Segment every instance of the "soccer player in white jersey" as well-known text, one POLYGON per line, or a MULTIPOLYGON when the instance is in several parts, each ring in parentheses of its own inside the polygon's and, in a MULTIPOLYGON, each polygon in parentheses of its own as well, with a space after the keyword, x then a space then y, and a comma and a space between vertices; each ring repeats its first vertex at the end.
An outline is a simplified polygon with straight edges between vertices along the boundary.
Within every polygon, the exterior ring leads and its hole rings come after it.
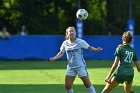
POLYGON ((66 52, 68 65, 67 64, 67 69, 65 79, 65 87, 67 91, 67 93, 74 93, 73 89, 72 88, 73 83, 75 79, 76 75, 78 75, 78 76, 83 82, 85 86, 89 92, 87 93, 96 93, 95 89, 94 88, 92 85, 88 76, 88 72, 87 72, 85 60, 83 58, 83 54, 82 49, 87 49, 91 51, 100 51, 103 49, 99 47, 98 48, 94 48, 94 47, 89 45, 86 41, 82 40, 83 39, 76 38, 76 32, 74 27, 68 27, 66 30, 66 39, 62 44, 60 50, 57 55, 51 58, 50 57, 50 62, 52 62, 57 59, 63 56, 64 54, 64 52, 66 52))

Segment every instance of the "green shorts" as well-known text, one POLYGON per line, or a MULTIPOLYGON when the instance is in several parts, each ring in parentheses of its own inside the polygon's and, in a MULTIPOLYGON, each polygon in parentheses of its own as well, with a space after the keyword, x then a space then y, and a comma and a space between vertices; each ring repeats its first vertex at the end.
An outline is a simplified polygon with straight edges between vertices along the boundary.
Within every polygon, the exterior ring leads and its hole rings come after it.
POLYGON ((131 84, 133 80, 134 75, 118 75, 114 74, 114 77, 116 81, 122 84, 125 82, 128 84, 131 84))

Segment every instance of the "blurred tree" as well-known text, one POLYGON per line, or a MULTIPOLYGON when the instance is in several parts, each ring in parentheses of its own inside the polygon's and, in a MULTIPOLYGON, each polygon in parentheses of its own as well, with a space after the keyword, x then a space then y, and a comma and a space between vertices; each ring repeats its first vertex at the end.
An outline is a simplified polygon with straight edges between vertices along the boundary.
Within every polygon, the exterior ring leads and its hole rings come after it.
POLYGON ((140 0, 131 0, 132 2, 132 18, 134 18, 135 22, 135 33, 136 35, 140 35, 140 29, 139 24, 140 26, 140 19, 139 21, 140 17, 140 12, 139 14, 140 8, 140 0))
POLYGON ((116 0, 112 1, 110 0, 106 0, 107 15, 107 19, 105 20, 107 20, 108 28, 113 34, 120 34, 124 32, 126 27, 126 22, 128 18, 128 2, 127 2, 123 0, 116 0))
MULTIPOLYGON (((75 26, 76 12, 78 8, 77 9, 77 4, 76 0, 0 0, 0 26, 5 25, 7 26, 9 31, 14 34, 19 30, 22 24, 26 25, 29 32, 29 34, 45 34, 49 35, 54 34, 54 35, 65 34, 65 29, 69 26, 75 26)), ((128 1, 124 0, 81 0, 81 8, 85 8, 89 13, 89 17, 84 21, 84 34, 89 35, 106 35, 110 32, 114 35, 120 35, 126 28, 126 24, 128 17, 128 1)), ((140 14, 139 15, 140 6, 139 8, 140 2, 139 0, 133 0, 132 3, 132 16, 135 20, 135 27, 136 25, 135 32, 136 34, 140 34, 139 30, 140 30, 139 26, 140 22, 139 18, 140 14)))
POLYGON ((60 1, 54 0, 22 0, 22 3, 21 1, 19 2, 20 6, 20 11, 22 11, 21 21, 28 24, 29 26, 29 33, 36 34, 64 34, 66 29, 67 25, 74 25, 75 22, 72 22, 74 17, 72 16, 70 16, 74 14, 74 12, 69 12, 67 11, 72 11, 76 10, 74 9, 76 5, 74 1, 75 0, 65 0, 67 1, 59 0, 60 1))
POLYGON ((106 21, 105 19, 107 15, 106 16, 106 12, 105 1, 103 0, 89 0, 85 2, 86 6, 89 6, 85 9, 88 9, 89 14, 88 18, 85 22, 85 30, 86 28, 85 34, 96 35, 98 35, 101 34, 99 35, 106 34, 106 29, 105 31, 106 25, 106 21))

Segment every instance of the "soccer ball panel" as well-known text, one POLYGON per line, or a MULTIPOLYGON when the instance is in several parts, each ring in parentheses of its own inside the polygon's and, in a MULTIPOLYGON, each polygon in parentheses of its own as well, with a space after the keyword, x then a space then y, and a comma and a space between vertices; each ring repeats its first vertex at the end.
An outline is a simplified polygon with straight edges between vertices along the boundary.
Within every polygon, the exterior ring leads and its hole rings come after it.
POLYGON ((81 20, 85 20, 88 16, 88 12, 84 9, 79 9, 76 14, 76 17, 81 20))

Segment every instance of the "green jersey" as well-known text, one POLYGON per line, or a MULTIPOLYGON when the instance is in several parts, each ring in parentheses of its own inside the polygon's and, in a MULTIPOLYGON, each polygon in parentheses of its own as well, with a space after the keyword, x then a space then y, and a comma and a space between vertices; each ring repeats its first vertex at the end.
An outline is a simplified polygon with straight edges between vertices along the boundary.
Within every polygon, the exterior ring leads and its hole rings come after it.
POLYGON ((130 45, 123 45, 122 47, 118 47, 115 52, 115 56, 121 57, 120 58, 120 62, 118 68, 116 72, 117 75, 134 75, 134 70, 132 64, 133 60, 135 62, 137 62, 138 58, 135 49, 134 51, 134 47, 133 49, 130 45))

